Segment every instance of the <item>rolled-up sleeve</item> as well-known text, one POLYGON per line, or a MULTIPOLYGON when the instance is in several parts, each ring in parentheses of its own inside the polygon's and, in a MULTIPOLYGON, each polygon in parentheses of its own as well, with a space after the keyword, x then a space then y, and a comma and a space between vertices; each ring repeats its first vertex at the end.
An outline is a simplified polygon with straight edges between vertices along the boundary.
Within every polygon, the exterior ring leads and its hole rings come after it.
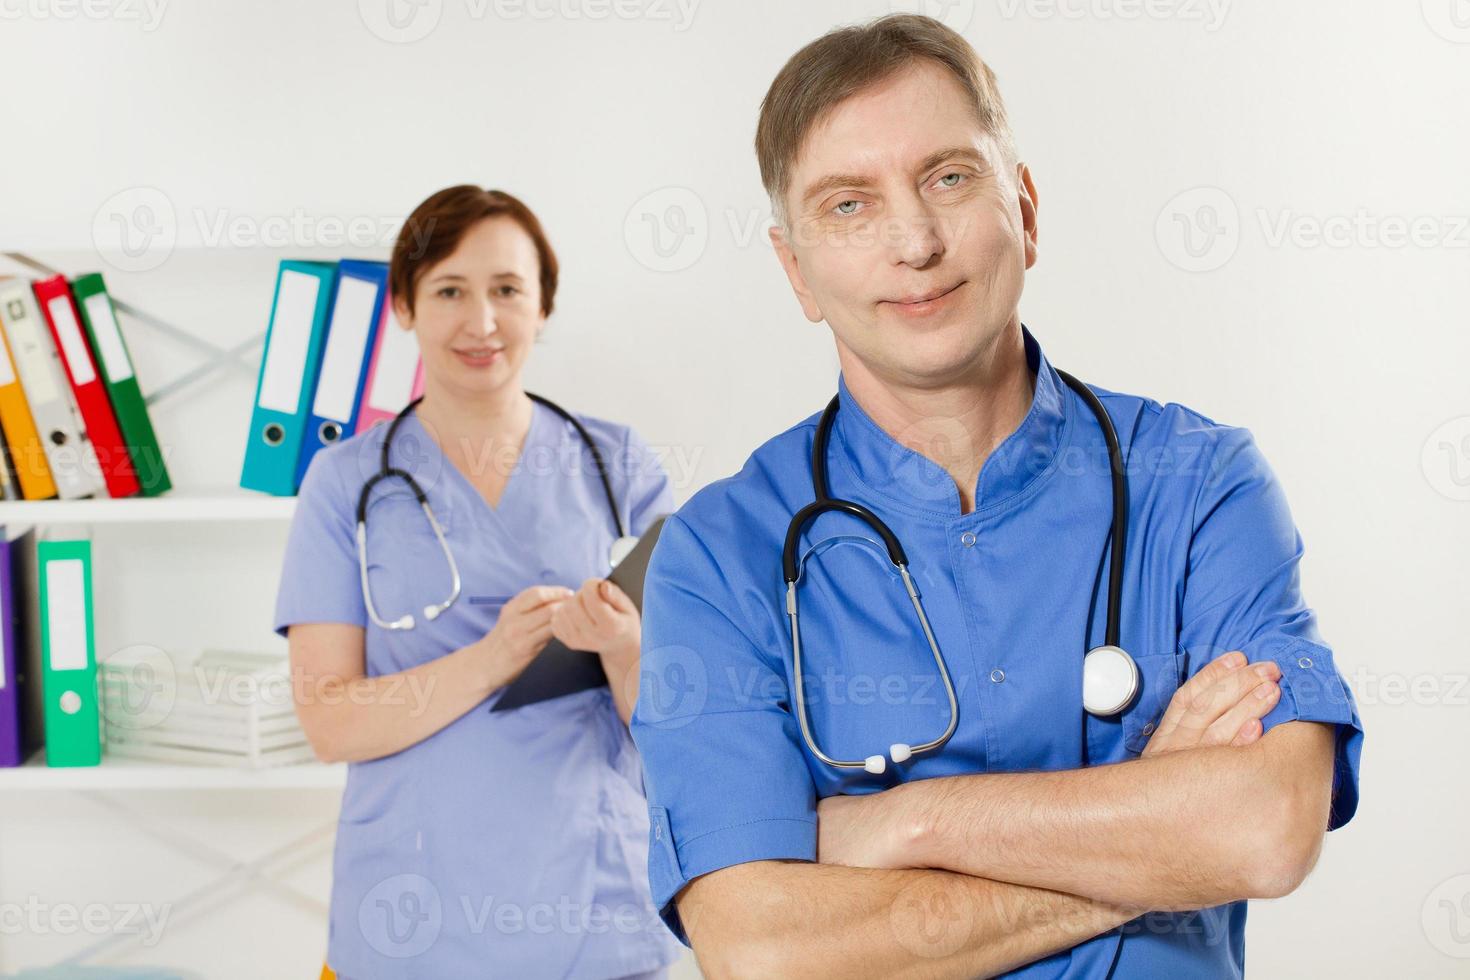
POLYGON ((1329 830, 1345 824, 1355 812, 1359 796, 1359 768, 1364 729, 1352 694, 1333 661, 1333 651, 1319 636, 1316 615, 1302 597, 1299 567, 1304 548, 1279 482, 1247 429, 1222 427, 1195 508, 1181 618, 1181 646, 1188 654, 1191 675, 1217 656, 1239 649, 1251 663, 1275 660, 1282 672, 1280 701, 1263 720, 1264 730, 1294 719, 1337 725, 1333 794, 1329 830))
POLYGON ((328 453, 318 453, 310 464, 299 491, 285 551, 274 614, 274 631, 285 638, 291 625, 299 623, 338 623, 365 627, 367 619, 361 588, 355 533, 355 497, 350 498, 340 475, 328 453))
MULTIPOLYGON (((750 637, 771 631, 755 629, 739 608, 738 591, 730 585, 713 553, 677 515, 666 522, 646 577, 640 694, 630 728, 643 760, 650 815, 649 879, 654 902, 677 937, 689 943, 672 900, 693 878, 731 865, 768 859, 816 860, 816 794, 802 750, 778 648, 772 643, 757 644, 750 637)), ((733 529, 723 529, 735 546, 733 529)))

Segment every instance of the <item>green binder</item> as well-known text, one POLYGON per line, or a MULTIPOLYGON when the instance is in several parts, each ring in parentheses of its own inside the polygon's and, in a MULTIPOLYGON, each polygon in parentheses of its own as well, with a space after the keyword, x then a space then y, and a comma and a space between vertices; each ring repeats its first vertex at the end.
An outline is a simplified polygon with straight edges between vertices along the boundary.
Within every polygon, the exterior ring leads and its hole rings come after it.
POLYGON ((101 759, 101 733, 99 721, 93 607, 90 540, 42 541, 36 544, 44 710, 44 733, 47 766, 98 766, 101 759))
POLYGON ((91 345, 107 387, 111 402, 140 483, 142 496, 156 496, 170 490, 171 484, 164 460, 133 367, 132 361, 118 326, 114 308, 100 273, 92 273, 73 279, 72 290, 91 345))

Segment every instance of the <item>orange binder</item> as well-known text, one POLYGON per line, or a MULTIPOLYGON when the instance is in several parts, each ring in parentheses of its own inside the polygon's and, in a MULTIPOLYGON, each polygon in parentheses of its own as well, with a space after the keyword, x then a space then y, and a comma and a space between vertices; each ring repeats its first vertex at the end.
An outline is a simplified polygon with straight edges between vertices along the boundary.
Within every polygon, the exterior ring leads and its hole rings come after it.
POLYGON ((57 496, 57 488, 51 473, 39 434, 22 387, 17 377, 8 341, 0 330, 0 427, 8 445, 23 497, 27 500, 48 499, 57 496))

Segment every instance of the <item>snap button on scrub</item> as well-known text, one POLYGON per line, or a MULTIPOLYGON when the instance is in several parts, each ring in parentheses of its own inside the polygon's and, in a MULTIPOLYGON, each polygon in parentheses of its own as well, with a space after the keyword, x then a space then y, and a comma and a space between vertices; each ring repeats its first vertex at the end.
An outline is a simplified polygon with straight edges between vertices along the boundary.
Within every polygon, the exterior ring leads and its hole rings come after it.
POLYGON ((1303 656, 1299 659, 1298 663, 1299 667, 1304 669, 1311 668, 1313 664, 1312 660, 1308 657, 1303 656))
POLYGON ((1004 671, 999 668, 995 668, 989 675, 992 682, 997 683, 1003 682, 1006 676, 1004 671))
POLYGON ((974 545, 976 541, 976 535, 971 531, 964 531, 961 536, 961 543, 966 547, 970 547, 974 545))

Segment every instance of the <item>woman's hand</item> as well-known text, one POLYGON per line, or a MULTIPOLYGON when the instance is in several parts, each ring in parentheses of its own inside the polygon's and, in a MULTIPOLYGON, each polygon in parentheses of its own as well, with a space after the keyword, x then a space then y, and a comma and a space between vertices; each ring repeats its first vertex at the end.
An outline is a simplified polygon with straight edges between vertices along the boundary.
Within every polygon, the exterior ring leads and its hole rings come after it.
POLYGON ((516 678, 544 647, 553 635, 552 622, 557 611, 571 601, 573 590, 560 586, 531 586, 504 603, 495 626, 483 639, 488 653, 486 664, 492 674, 492 689, 516 678))
POLYGON ((588 579, 573 596, 558 608, 552 619, 553 635, 570 648, 598 652, 608 678, 616 712, 625 725, 630 721, 638 693, 641 634, 641 616, 630 598, 613 583, 604 579, 588 579))
POLYGON ((551 621, 552 634, 569 648, 596 652, 609 659, 622 660, 637 656, 641 635, 641 620, 637 609, 625 593, 607 579, 589 579, 565 602, 556 609, 551 621))

